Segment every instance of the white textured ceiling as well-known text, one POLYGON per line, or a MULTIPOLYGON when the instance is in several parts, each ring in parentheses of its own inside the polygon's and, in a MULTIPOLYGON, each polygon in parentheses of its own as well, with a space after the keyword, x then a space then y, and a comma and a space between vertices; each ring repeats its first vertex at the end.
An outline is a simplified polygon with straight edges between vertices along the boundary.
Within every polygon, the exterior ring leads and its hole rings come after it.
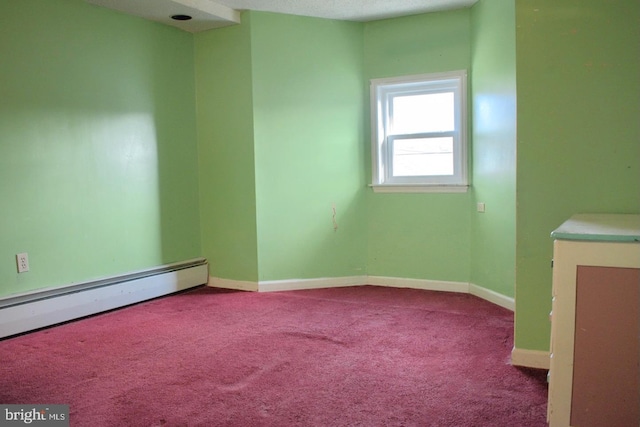
POLYGON ((478 0, 214 0, 86 0, 87 2, 174 26, 190 32, 196 32, 240 23, 240 10, 254 10, 341 20, 360 21, 368 21, 416 14, 469 7, 478 0), (186 21, 172 21, 171 16, 177 14, 191 15, 193 19, 186 21))
POLYGON ((234 9, 243 10, 255 10, 342 20, 361 21, 367 21, 451 9, 468 7, 474 4, 477 0, 215 0, 219 3, 234 9))

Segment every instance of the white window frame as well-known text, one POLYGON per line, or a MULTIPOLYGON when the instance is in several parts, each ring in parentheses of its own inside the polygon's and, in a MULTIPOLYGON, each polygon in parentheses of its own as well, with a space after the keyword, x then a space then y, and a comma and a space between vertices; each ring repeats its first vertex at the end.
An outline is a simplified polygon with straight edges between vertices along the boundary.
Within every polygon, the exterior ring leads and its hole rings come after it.
POLYGON ((466 192, 468 188, 467 129, 467 70, 459 70, 448 72, 376 79, 370 80, 372 150, 372 186, 375 192, 466 192), (390 107, 393 97, 401 95, 454 92, 454 131, 411 134, 391 134, 391 122, 390 107), (453 136, 453 144, 454 170, 453 175, 436 175, 403 177, 393 176, 392 153, 391 146, 396 139, 421 137, 437 137, 440 136, 453 136))

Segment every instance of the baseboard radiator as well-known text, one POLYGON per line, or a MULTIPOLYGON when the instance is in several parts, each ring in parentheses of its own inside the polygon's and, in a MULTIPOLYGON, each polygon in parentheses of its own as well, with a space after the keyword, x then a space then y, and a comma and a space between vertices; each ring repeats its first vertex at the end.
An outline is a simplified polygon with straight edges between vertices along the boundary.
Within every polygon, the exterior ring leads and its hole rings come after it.
POLYGON ((170 264, 117 276, 66 286, 46 289, 0 298, 0 338, 6 337, 72 320, 169 294, 208 283, 208 265, 204 257, 191 260, 170 264))

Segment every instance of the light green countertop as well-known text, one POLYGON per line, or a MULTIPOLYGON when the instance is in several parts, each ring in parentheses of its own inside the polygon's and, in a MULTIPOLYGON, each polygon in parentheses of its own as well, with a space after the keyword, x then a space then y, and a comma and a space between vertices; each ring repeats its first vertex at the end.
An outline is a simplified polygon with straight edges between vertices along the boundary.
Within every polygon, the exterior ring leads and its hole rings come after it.
POLYGON ((576 214, 551 233, 551 237, 555 239, 568 240, 602 241, 617 242, 640 242, 640 214, 576 214))

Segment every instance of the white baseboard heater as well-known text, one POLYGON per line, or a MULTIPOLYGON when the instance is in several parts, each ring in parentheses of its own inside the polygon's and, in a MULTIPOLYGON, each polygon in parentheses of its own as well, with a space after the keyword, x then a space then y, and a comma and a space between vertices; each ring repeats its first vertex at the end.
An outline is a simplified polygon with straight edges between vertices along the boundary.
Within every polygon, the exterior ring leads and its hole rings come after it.
POLYGON ((44 289, 23 294, 11 295, 0 299, 0 338, 6 337, 113 309, 169 294, 208 283, 208 265, 204 257, 182 262, 164 265, 158 267, 103 279, 60 287, 44 289))

